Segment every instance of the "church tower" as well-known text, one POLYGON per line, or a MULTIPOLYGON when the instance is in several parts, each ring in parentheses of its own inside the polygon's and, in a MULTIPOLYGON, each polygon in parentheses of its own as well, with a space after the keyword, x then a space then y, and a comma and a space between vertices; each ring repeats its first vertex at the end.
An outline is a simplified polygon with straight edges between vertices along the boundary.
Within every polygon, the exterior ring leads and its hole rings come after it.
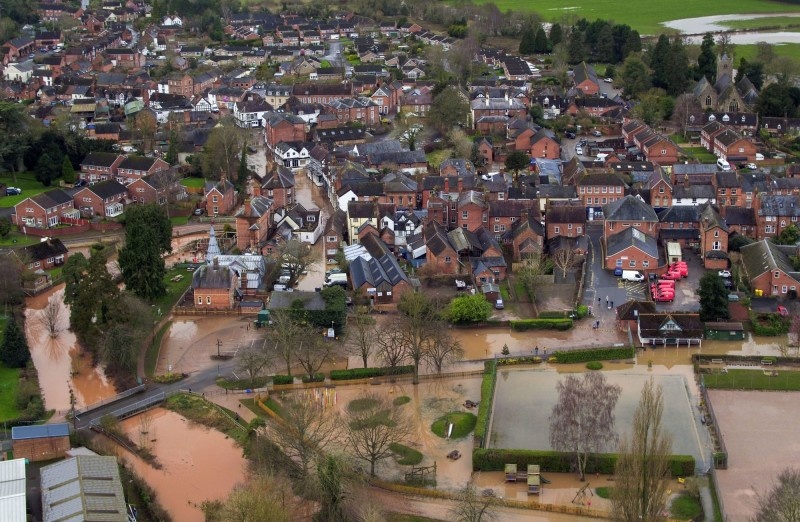
POLYGON ((724 75, 728 75, 731 82, 734 78, 733 73, 733 57, 731 57, 726 54, 723 54, 717 58, 717 67, 716 80, 718 83, 724 75))

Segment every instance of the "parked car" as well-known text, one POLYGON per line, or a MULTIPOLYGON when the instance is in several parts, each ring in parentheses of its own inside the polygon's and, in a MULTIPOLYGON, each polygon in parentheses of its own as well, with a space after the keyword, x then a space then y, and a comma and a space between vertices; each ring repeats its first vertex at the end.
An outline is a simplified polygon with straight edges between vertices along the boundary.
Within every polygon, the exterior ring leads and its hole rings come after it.
POLYGON ((731 167, 730 163, 724 159, 721 158, 717 160, 716 164, 719 169, 723 171, 728 171, 732 170, 731 167))
POLYGON ((780 305, 777 308, 777 313, 780 315, 785 317, 789 315, 788 309, 784 306, 780 305))
POLYGON ((681 275, 679 271, 675 270, 671 270, 664 274, 662 276, 663 279, 673 280, 677 280, 681 279, 681 275))
POLYGON ((606 78, 605 77, 603 81, 606 83, 613 83, 613 79, 609 77, 606 78))
POLYGON ((732 277, 732 275, 730 271, 728 270, 720 270, 718 273, 719 276, 727 279, 732 277))
POLYGON ((577 146, 576 147, 576 154, 580 156, 581 155, 583 155, 583 150, 581 146, 579 145, 577 146))
POLYGON ((727 299, 728 297, 728 301, 733 302, 738 302, 740 299, 739 295, 735 294, 731 293, 733 294, 728 294, 727 299))
POLYGON ((758 169, 758 166, 754 163, 747 163, 745 166, 747 169, 754 170, 758 169))
POLYGON ((631 281, 636 282, 644 281, 645 277, 641 273, 637 271, 627 270, 623 270, 621 276, 623 280, 631 281))
POLYGON ((496 300, 495 305, 495 309, 499 310, 503 310, 504 308, 504 303, 502 298, 500 298, 496 300))
POLYGON ((194 211, 194 215, 199 216, 203 214, 204 213, 204 209, 200 208, 196 208, 194 211))
POLYGON ((623 273, 623 269, 618 267, 614 269, 614 276, 619 277, 621 277, 623 273))
POLYGON ((15 187, 7 187, 6 190, 6 195, 18 195, 22 193, 22 189, 15 187))
POLYGON ((593 130, 592 132, 591 130, 591 135, 595 136, 596 137, 600 137, 602 136, 602 132, 598 130, 593 130))
POLYGON ((565 133, 565 137, 569 139, 574 139, 576 138, 576 134, 574 132, 568 131, 566 132, 565 133))

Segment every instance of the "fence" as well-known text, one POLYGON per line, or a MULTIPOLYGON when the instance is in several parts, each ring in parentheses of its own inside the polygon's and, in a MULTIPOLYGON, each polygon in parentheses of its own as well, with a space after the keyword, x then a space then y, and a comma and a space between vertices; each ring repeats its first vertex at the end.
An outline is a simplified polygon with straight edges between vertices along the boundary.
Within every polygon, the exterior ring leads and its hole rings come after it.
MULTIPOLYGON (((110 415, 118 420, 121 420, 135 415, 141 412, 152 408, 161 403, 166 399, 166 394, 163 392, 160 393, 114 411, 109 414, 110 415)), ((99 419, 95 419, 90 422, 90 427, 99 425, 100 421, 99 419)))
POLYGON ((700 383, 700 390, 702 398, 709 416, 705 424, 709 424, 715 439, 715 451, 713 455, 713 468, 718 469, 727 469, 728 454, 723 437, 718 425, 716 416, 713 409, 713 406, 708 396, 707 389, 705 385, 705 378, 701 374, 700 383))
POLYGON ((723 522, 727 522, 729 519, 726 514, 726 512, 723 501, 723 497, 719 486, 719 482, 717 478, 716 470, 713 466, 709 471, 709 474, 712 480, 717 502, 718 503, 723 522))
POLYGON ((114 396, 97 402, 80 409, 75 410, 75 417, 79 417, 84 414, 99 408, 113 403, 138 393, 145 391, 146 385, 142 384, 122 392, 114 396))
POLYGON ((112 222, 87 222, 81 219, 61 218, 66 223, 67 219, 78 222, 84 222, 81 224, 73 224, 72 226, 59 228, 38 228, 26 226, 24 234, 39 237, 59 237, 76 235, 91 231, 100 231, 104 232, 121 230, 123 227, 120 223, 112 222))

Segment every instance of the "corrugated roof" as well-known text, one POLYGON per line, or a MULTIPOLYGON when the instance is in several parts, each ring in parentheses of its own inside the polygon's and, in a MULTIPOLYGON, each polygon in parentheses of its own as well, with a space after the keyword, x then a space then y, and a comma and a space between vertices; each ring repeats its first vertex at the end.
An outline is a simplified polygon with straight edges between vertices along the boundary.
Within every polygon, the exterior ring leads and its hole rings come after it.
POLYGON ((12 440, 23 440, 39 438, 67 436, 69 435, 69 425, 66 423, 61 423, 57 424, 50 424, 12 427, 12 440))
POLYGON ((25 459, 15 459, 13 460, 0 462, 0 519, 4 522, 27 522, 26 497, 26 480, 25 459))
POLYGON ((108 456, 95 456, 82 455, 41 468, 41 489, 44 522, 89 520, 100 522, 128 522, 126 506, 116 458, 108 456))

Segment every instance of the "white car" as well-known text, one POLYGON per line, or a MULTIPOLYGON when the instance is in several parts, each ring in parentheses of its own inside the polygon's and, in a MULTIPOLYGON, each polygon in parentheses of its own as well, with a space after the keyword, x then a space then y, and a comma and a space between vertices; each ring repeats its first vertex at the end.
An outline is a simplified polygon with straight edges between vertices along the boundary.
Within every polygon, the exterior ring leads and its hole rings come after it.
POLYGON ((732 275, 730 271, 728 270, 720 270, 718 273, 719 276, 723 278, 730 278, 732 275))
POLYGON ((613 79, 608 77, 603 80, 606 83, 613 83, 613 79))
POLYGON ((583 155, 583 150, 581 146, 579 145, 580 146, 576 146, 576 154, 580 156, 581 155, 583 155))

